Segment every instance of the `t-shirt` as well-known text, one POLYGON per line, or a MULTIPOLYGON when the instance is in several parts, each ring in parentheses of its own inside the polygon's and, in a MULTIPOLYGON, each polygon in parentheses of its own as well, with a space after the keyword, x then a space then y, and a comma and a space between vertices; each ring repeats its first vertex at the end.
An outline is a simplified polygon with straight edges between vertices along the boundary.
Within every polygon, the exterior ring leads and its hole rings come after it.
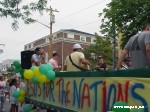
POLYGON ((51 64, 54 68, 58 68, 58 64, 57 60, 56 60, 52 58, 49 60, 49 64, 51 64))
POLYGON ((10 89, 10 98, 11 104, 17 104, 18 106, 19 103, 16 98, 13 97, 13 93, 16 91, 18 91, 20 90, 15 87, 17 86, 12 85, 10 89))
MULTIPOLYGON (((74 52, 71 54, 71 58, 73 62, 77 65, 82 68, 87 69, 87 65, 81 63, 80 59, 83 58, 85 58, 84 54, 81 52, 76 52, 78 51, 74 52)), ((67 67, 67 71, 82 71, 73 65, 72 64, 69 58, 69 56, 67 56, 65 60, 64 66, 65 64, 67 67)))
POLYGON ((128 42, 125 47, 125 49, 128 49, 129 50, 129 54, 131 58, 132 64, 132 68, 144 68, 149 65, 150 65, 150 63, 146 55, 146 44, 150 43, 150 32, 146 31, 143 32, 139 34, 137 34, 130 38, 128 42))
POLYGON ((40 57, 40 55, 34 54, 33 54, 31 59, 32 65, 32 66, 36 66, 35 62, 39 61, 40 57))

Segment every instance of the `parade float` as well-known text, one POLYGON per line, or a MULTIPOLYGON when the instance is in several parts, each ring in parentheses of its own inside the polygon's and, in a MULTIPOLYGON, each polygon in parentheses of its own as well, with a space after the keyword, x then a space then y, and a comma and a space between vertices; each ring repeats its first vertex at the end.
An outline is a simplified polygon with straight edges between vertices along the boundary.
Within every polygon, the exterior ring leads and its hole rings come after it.
MULTIPOLYGON (((129 70, 109 71, 94 71, 72 72, 54 72, 52 66, 45 64, 43 64, 39 67, 30 67, 32 69, 24 70, 23 75, 25 79, 26 87, 26 94, 25 98, 28 103, 26 106, 29 104, 33 104, 47 109, 51 108, 64 112, 106 112, 110 111, 115 112, 149 112, 150 108, 150 70, 148 69, 129 70)), ((25 107, 28 108, 30 107, 25 107)))

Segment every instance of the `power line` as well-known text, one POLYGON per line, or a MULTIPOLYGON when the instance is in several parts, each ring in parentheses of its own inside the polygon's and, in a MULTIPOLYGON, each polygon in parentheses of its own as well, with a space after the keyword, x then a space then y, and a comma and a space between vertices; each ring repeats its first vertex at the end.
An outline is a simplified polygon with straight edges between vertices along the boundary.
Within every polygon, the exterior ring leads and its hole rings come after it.
POLYGON ((80 10, 69 15, 63 18, 56 21, 57 22, 63 20, 76 14, 88 9, 102 3, 103 2, 107 0, 103 0, 90 6, 80 10))
POLYGON ((98 21, 93 21, 79 26, 78 26, 73 29, 78 28, 91 24, 98 22, 100 22, 100 20, 96 20, 98 21))

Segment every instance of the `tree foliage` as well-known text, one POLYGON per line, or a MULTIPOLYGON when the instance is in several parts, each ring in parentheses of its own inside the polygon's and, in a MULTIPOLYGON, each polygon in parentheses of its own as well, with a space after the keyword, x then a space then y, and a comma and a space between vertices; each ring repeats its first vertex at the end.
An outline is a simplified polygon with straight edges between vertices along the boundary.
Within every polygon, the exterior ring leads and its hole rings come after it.
POLYGON ((32 2, 33 1, 31 0, 31 2, 29 3, 25 4, 23 0, 0 0, 0 17, 6 17, 6 18, 10 16, 12 19, 13 17, 12 27, 14 30, 18 29, 18 24, 19 24, 18 20, 21 19, 23 20, 25 24, 27 24, 35 22, 35 20, 31 18, 31 15, 36 11, 38 11, 41 15, 42 13, 42 12, 46 6, 47 4, 47 0, 36 0, 36 2, 32 2))
POLYGON ((96 35, 96 37, 95 44, 90 45, 90 47, 86 48, 85 47, 84 53, 87 59, 92 63, 92 64, 93 69, 98 62, 97 57, 98 56, 104 56, 104 57, 106 64, 107 64, 111 65, 112 59, 112 46, 110 41, 105 39, 105 38, 102 37, 98 35, 96 35), (97 58, 93 58, 91 57, 91 53, 94 53, 96 57, 97 58))
POLYGON ((141 31, 142 26, 147 23, 150 22, 150 4, 149 0, 111 0, 113 1, 108 4, 108 8, 105 8, 103 11, 103 13, 100 13, 99 16, 102 16, 104 13, 104 19, 102 19, 102 25, 100 26, 101 30, 102 33, 106 35, 104 36, 111 38, 113 34, 113 33, 117 33, 118 31, 123 33, 122 43, 122 47, 125 45, 129 38, 135 34, 139 31, 141 31), (113 23, 115 23, 115 32, 112 32, 113 28, 112 22, 113 23))

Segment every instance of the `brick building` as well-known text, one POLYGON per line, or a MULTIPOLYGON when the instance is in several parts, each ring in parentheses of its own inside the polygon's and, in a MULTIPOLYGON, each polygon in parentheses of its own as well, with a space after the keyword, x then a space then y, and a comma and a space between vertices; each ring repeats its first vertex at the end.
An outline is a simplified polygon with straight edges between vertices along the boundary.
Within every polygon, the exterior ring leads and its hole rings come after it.
MULTIPOLYGON (((52 46, 53 52, 56 51, 59 55, 59 60, 58 58, 59 65, 63 67, 63 65, 64 61, 68 54, 70 54, 73 50, 72 48, 75 43, 79 43, 84 48, 88 47, 90 44, 94 44, 95 39, 95 35, 88 33, 72 29, 66 29, 64 30, 60 30, 54 33, 53 34, 53 43, 52 41, 53 45, 52 46)), ((37 47, 39 46, 43 48, 46 52, 50 51, 49 40, 49 35, 44 37, 27 44, 24 46, 24 50, 33 50, 37 47)), ((49 58, 52 56, 48 56, 49 58)))

